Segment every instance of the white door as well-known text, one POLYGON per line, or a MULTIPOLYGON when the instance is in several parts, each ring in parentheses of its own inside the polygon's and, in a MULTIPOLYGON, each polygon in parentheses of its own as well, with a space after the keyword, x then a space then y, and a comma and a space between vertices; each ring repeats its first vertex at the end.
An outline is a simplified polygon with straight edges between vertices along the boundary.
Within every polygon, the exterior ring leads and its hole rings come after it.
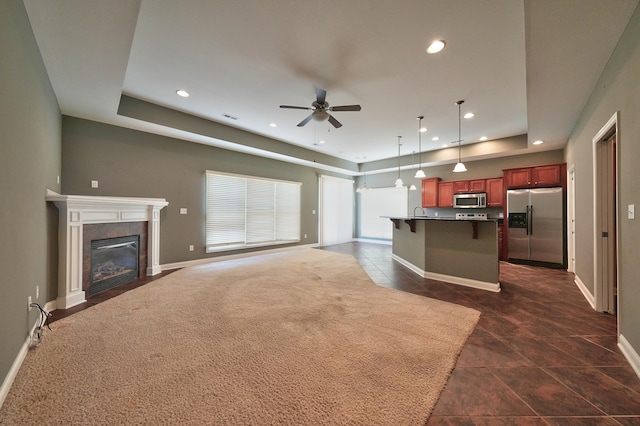
POLYGON ((319 246, 325 246, 353 241, 354 199, 354 181, 330 176, 319 175, 319 246))

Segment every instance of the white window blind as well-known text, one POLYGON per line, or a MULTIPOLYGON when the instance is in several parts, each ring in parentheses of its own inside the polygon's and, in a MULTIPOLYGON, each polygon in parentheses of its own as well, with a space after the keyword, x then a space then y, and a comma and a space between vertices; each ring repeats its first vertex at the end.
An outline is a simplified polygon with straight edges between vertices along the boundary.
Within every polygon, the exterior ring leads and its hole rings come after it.
POLYGON ((206 171, 206 244, 207 252, 236 249, 245 247, 282 244, 300 241, 300 191, 301 183, 206 171))

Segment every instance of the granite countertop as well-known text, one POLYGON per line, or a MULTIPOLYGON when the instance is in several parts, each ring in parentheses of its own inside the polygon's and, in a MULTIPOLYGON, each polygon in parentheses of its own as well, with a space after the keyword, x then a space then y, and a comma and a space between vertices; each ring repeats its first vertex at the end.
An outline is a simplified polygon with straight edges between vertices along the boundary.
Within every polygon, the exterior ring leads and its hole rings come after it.
POLYGON ((466 221, 489 222, 497 222, 503 220, 499 218, 494 218, 478 219, 470 218, 458 219, 454 217, 432 216, 413 216, 403 217, 385 216, 381 216, 389 219, 408 220, 429 220, 452 221, 466 221))

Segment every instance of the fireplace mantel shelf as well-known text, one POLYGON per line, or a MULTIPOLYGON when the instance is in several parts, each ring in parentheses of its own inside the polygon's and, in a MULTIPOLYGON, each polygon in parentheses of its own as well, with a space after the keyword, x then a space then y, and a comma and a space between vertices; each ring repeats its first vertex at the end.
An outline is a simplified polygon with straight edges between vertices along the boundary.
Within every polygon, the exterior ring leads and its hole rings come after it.
POLYGON ((46 200, 54 203, 60 211, 59 222, 59 272, 58 295, 56 302, 56 307, 65 309, 84 302, 86 293, 82 290, 83 224, 131 222, 148 221, 148 259, 146 275, 151 276, 161 272, 159 261, 160 217, 160 210, 169 204, 165 199, 153 198, 119 197, 72 195, 63 195, 47 189, 46 200))

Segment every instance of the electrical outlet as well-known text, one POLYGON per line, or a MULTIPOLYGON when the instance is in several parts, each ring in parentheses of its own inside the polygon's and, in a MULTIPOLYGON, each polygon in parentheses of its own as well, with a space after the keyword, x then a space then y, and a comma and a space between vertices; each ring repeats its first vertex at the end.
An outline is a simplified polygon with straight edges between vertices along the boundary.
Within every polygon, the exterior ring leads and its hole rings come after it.
POLYGON ((187 213, 187 208, 180 208, 179 212, 180 212, 181 215, 186 215, 187 213))
POLYGON ((628 207, 628 219, 629 219, 633 220, 635 217, 635 205, 633 204, 629 204, 628 207))
POLYGON ((304 234, 304 238, 307 239, 307 234, 304 234))
POLYGON ((189 250, 190 252, 194 251, 194 245, 189 245, 189 250))
POLYGON ((99 186, 99 184, 97 180, 92 180, 91 183, 91 188, 98 188, 99 186))
POLYGON ((32 302, 32 297, 30 296, 28 296, 28 310, 30 311, 32 308, 31 304, 32 302))

